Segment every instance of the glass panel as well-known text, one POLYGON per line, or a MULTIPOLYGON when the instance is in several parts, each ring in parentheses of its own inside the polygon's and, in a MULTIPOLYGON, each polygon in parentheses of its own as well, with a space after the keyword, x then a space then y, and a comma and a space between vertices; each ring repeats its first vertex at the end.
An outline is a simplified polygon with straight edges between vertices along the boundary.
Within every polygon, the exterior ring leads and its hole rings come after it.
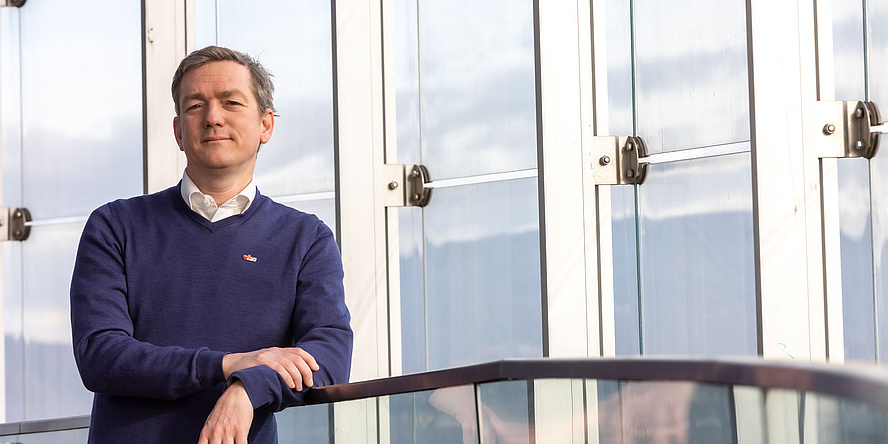
POLYGON ((422 221, 423 211, 415 208, 398 208, 400 263, 400 297, 401 325, 402 335, 401 339, 402 373, 414 373, 426 370, 428 365, 426 361, 426 336, 425 323, 427 318, 426 311, 424 272, 423 232, 422 221))
MULTIPOLYGON (((884 210, 888 202, 888 157, 877 155, 870 163, 871 194, 872 202, 873 257, 876 293, 877 319, 876 323, 878 348, 877 355, 879 362, 888 362, 888 353, 885 348, 888 344, 888 293, 888 211, 884 210)), ((883 74, 888 67, 888 2, 867 2, 867 31, 868 39, 867 46, 868 98, 882 107, 883 120, 888 104, 888 82, 883 74)))
POLYGON ((85 8, 83 4, 62 0, 49 0, 30 3, 21 10, 21 19, 23 158, 23 182, 24 200, 35 219, 84 215, 103 203, 118 198, 142 193, 142 134, 141 5, 139 1, 100 0, 85 8))
POLYGON ((420 144, 420 84, 419 61, 419 38, 417 4, 417 0, 394 0, 394 56, 394 71, 396 95, 397 163, 412 164, 421 163, 420 144))
POLYGON ((33 434, 27 434, 16 436, 0 438, 6 441, 13 442, 17 444, 81 444, 87 442, 88 436, 88 429, 78 429, 74 430, 33 434))
POLYGON ((729 387, 688 382, 634 382, 599 382, 599 395, 600 443, 638 442, 675 442, 735 443, 736 431, 733 399, 729 387))
MULTIPOLYGON (((255 57, 275 75, 275 105, 278 116, 271 141, 261 148, 256 165, 256 182, 262 192, 269 196, 292 195, 334 190, 332 56, 331 6, 329 1, 303 0, 263 0, 256 2, 218 0, 218 44, 245 52, 255 57)), ((196 13, 203 28, 197 28, 201 42, 210 43, 212 34, 207 27, 215 15, 217 5, 211 2, 200 2, 196 13)))
MULTIPOLYGON (((532 178, 439 189, 435 189, 432 205, 425 208, 425 236, 428 342, 427 346, 429 369, 435 369, 512 357, 540 357, 542 353, 538 209, 536 178, 532 178)), ((403 330, 402 335, 422 335, 422 333, 403 330)))
MULTIPOLYGON (((482 414, 480 420, 482 435, 481 443, 492 443, 497 442, 515 444, 531 443, 535 441, 531 435, 533 429, 529 404, 530 382, 518 380, 479 384, 479 399, 482 414)), ((570 417, 564 419, 566 424, 570 424, 570 417)))
POLYGON ((850 400, 823 395, 807 393, 805 397, 805 408, 814 410, 814 414, 807 418, 813 417, 815 424, 805 424, 806 435, 803 442, 870 443, 888 442, 888 413, 876 408, 850 400), (811 440, 813 434, 818 441, 811 440))
POLYGON ((273 199, 283 204, 304 212, 316 215, 322 221, 336 234, 336 222, 335 199, 329 199, 306 200, 292 201, 288 201, 285 199, 273 199))
POLYGON ((298 442, 313 443, 325 443, 330 442, 330 425, 329 404, 322 404, 289 408, 281 412, 275 414, 278 426, 278 440, 282 443, 294 443, 298 442))
POLYGON ((476 438, 477 422, 474 389, 472 385, 438 389, 430 391, 393 395, 389 397, 391 444, 424 443, 461 444, 478 442, 476 438))
POLYGON ((31 236, 23 245, 24 324, 25 417, 29 420, 89 414, 92 396, 83 386, 74 362, 68 305, 71 273, 83 223, 69 224, 32 227, 31 236))
POLYGON ((609 129, 608 134, 598 135, 634 135, 634 124, 632 111, 633 101, 632 87, 633 83, 631 48, 631 39, 630 0, 607 0, 606 5, 607 88, 608 125, 609 129))
MULTIPOLYGON (((418 2, 419 50, 421 89, 422 159, 434 180, 440 179, 536 168, 536 116, 532 2, 455 0, 446 2, 418 2)), ((408 30, 407 25, 397 25, 408 30)))
POLYGON ((611 200, 612 236, 614 271, 615 351, 617 355, 641 354, 638 267, 638 235, 636 214, 636 194, 637 188, 629 186, 610 186, 611 200))
POLYGON ((641 305, 643 332, 643 353, 648 354, 757 354, 757 344, 750 158, 748 152, 732 155, 653 165, 649 167, 648 178, 638 191, 641 239, 641 305))
MULTIPOLYGON (((841 253, 844 345, 845 359, 876 361, 874 288, 873 283, 873 257, 869 163, 866 159, 842 159, 837 162, 837 171, 839 187, 839 214, 841 253)), ((860 100, 865 98, 865 78, 863 8, 862 2, 832 0, 833 34, 833 50, 836 100, 860 100)))
POLYGON ((635 88, 637 134, 645 140, 650 152, 655 153, 744 141, 749 139, 748 88, 746 41, 745 2, 733 0, 692 0, 679 3, 656 0, 636 0, 633 5, 634 14, 635 88))

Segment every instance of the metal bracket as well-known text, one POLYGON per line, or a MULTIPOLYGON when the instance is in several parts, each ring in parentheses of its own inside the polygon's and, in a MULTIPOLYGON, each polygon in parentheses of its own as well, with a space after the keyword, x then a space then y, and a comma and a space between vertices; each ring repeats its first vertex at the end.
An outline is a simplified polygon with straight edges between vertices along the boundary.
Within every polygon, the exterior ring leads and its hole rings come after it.
POLYGON ((595 136, 593 142, 593 157, 592 161, 593 177, 596 185, 620 185, 624 184, 639 185, 643 183, 646 178, 648 163, 639 161, 647 156, 645 143, 640 137, 624 136, 595 136))
POLYGON ((817 142, 818 158, 851 158, 862 157, 870 159, 877 153, 881 133, 871 128, 881 123, 879 113, 874 103, 867 101, 821 101, 816 104, 817 115, 823 125, 817 142))
POLYGON ((0 207, 0 241, 9 240, 22 241, 27 239, 30 233, 30 227, 25 224, 32 220, 30 213, 26 208, 20 208, 0 207))
POLYGON ((427 168, 422 165, 398 164, 384 164, 385 207, 404 207, 408 206, 425 207, 430 202, 432 189, 424 186, 431 181, 427 168))

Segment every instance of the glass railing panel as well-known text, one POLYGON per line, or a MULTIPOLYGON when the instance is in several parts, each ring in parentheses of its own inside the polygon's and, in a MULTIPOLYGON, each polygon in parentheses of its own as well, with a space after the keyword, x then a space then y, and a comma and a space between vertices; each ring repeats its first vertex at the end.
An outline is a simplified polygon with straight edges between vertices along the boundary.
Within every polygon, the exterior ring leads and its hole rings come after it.
POLYGON ((477 443, 477 410, 474 384, 426 391, 388 396, 390 443, 397 444, 432 442, 453 443, 477 443))
POLYGON ((806 418, 804 442, 880 443, 888 441, 888 412, 862 403, 831 396, 812 393, 804 395, 806 418), (808 425, 807 420, 814 423, 808 425))
POLYGON ((481 444, 498 443, 529 444, 535 442, 532 436, 533 426, 531 422, 533 406, 530 399, 532 381, 520 381, 504 381, 482 384, 478 388, 478 396, 481 414, 479 421, 481 432, 481 444))
POLYGON ((651 381, 607 381, 598 385, 599 438, 601 443, 622 442, 686 442, 733 443, 737 434, 735 425, 734 404, 731 391, 727 386, 680 381, 671 382, 651 381))
POLYGON ((296 442, 319 443, 317 444, 331 442, 330 404, 319 404, 289 408, 276 414, 278 428, 279 442, 284 443, 296 442))

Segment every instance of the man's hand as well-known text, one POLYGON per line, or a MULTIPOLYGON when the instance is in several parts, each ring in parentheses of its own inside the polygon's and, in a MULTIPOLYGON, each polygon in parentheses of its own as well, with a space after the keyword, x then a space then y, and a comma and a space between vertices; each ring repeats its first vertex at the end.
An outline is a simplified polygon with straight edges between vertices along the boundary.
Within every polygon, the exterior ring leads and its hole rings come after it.
POLYGON ((319 367, 315 359, 307 352, 299 348, 270 348, 244 353, 232 353, 224 356, 222 363, 224 375, 227 380, 233 372, 240 370, 261 365, 267 366, 278 372, 291 389, 302 390, 304 385, 310 388, 313 384, 312 371, 318 371, 319 367))
POLYGON ((241 381, 234 381, 222 394, 207 419, 201 432, 198 444, 220 444, 224 443, 247 444, 248 435, 253 419, 253 408, 248 395, 241 381))

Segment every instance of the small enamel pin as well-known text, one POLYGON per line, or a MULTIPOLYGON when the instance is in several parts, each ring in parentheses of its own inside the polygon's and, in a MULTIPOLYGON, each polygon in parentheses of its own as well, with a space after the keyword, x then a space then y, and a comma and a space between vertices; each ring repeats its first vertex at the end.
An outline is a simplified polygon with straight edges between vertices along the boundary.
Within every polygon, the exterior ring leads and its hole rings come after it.
POLYGON ((257 262, 257 258, 252 256, 248 254, 244 254, 246 255, 243 255, 243 259, 252 262, 257 262))

